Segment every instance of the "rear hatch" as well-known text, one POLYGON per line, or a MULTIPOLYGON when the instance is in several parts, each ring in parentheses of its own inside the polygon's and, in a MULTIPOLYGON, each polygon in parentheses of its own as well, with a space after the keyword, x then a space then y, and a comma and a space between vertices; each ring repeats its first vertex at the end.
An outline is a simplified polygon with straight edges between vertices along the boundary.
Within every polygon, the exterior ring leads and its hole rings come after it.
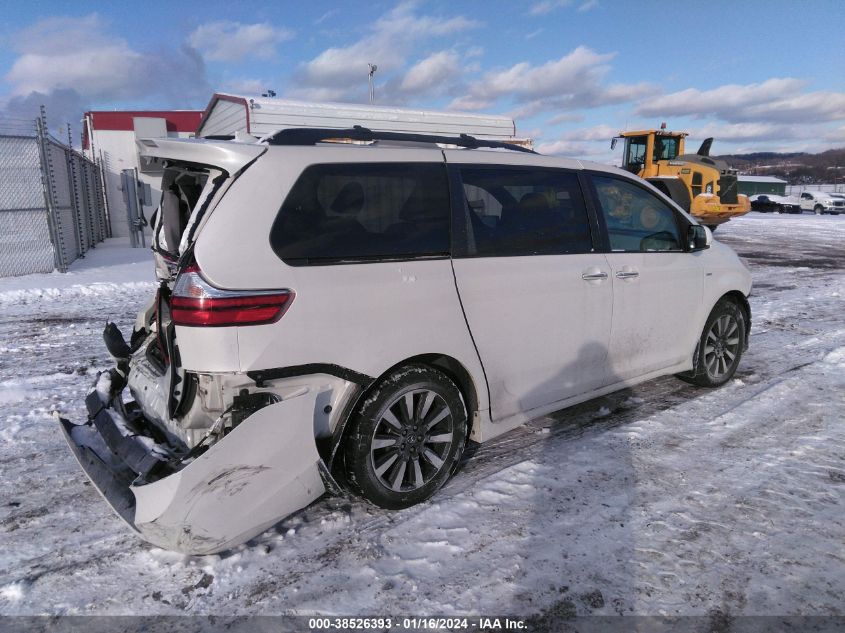
POLYGON ((181 261, 190 250, 211 211, 237 176, 268 148, 264 145, 188 139, 140 139, 138 143, 140 159, 150 164, 157 164, 163 168, 161 203, 152 218, 153 237, 152 248, 156 256, 156 271, 158 280, 172 286, 181 261))
POLYGON ((191 264, 193 246, 215 207, 238 176, 267 149, 266 145, 186 139, 143 139, 138 141, 140 158, 149 164, 157 164, 163 169, 161 201, 152 218, 152 242, 158 289, 148 305, 138 316, 131 340, 132 354, 127 385, 146 416, 186 441, 182 427, 174 427, 173 418, 184 412, 195 391, 195 385, 181 366, 176 330, 171 318, 171 295, 178 274, 191 264))

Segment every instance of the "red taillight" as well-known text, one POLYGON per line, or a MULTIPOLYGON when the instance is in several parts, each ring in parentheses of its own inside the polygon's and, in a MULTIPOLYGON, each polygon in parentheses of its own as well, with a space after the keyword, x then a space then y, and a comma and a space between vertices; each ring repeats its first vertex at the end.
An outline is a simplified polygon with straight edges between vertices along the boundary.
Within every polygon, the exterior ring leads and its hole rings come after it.
POLYGON ((234 291, 220 289, 210 285, 201 275, 199 267, 195 264, 191 264, 180 273, 173 291, 170 304, 171 319, 176 325, 189 326, 223 326, 256 325, 272 323, 280 319, 294 298, 294 294, 291 290, 268 291, 234 291))

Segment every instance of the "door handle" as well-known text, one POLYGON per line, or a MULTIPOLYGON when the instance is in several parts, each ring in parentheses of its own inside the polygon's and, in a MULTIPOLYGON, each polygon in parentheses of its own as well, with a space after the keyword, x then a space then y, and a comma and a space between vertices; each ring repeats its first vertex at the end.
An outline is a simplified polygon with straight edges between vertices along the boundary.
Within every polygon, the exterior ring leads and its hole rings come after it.
POLYGON ((639 272, 631 270, 625 271, 618 271, 615 276, 620 279, 630 279, 639 277, 639 272))
POLYGON ((600 281, 608 279, 608 274, 605 272, 584 272, 582 275, 582 279, 586 281, 600 281))

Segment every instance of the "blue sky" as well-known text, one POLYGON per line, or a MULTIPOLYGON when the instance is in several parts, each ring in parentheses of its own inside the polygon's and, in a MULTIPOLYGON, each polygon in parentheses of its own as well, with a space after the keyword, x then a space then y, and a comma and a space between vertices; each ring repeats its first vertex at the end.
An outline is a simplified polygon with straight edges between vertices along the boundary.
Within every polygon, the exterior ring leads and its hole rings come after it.
POLYGON ((510 114, 515 118, 519 135, 533 137, 541 151, 612 161, 608 141, 617 131, 668 124, 671 129, 691 131, 693 146, 706 136, 715 136, 714 153, 758 151, 820 151, 845 144, 845 2, 668 2, 593 0, 358 2, 182 2, 120 3, 0 2, 4 19, 0 29, 0 117, 32 117, 39 103, 46 103, 52 128, 69 120, 77 133, 82 112, 87 109, 141 109, 204 108, 214 90, 252 95, 271 88, 280 96, 312 100, 367 102, 367 62, 377 63, 376 100, 378 104, 510 114))

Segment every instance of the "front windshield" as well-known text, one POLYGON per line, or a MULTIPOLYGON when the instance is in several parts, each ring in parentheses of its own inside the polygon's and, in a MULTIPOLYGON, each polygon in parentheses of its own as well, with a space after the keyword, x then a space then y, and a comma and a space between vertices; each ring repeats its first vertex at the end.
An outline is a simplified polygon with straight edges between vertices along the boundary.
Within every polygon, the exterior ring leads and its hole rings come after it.
POLYGON ((679 153, 679 139, 676 137, 660 136, 656 136, 653 157, 653 161, 664 160, 671 160, 677 157, 679 153))

